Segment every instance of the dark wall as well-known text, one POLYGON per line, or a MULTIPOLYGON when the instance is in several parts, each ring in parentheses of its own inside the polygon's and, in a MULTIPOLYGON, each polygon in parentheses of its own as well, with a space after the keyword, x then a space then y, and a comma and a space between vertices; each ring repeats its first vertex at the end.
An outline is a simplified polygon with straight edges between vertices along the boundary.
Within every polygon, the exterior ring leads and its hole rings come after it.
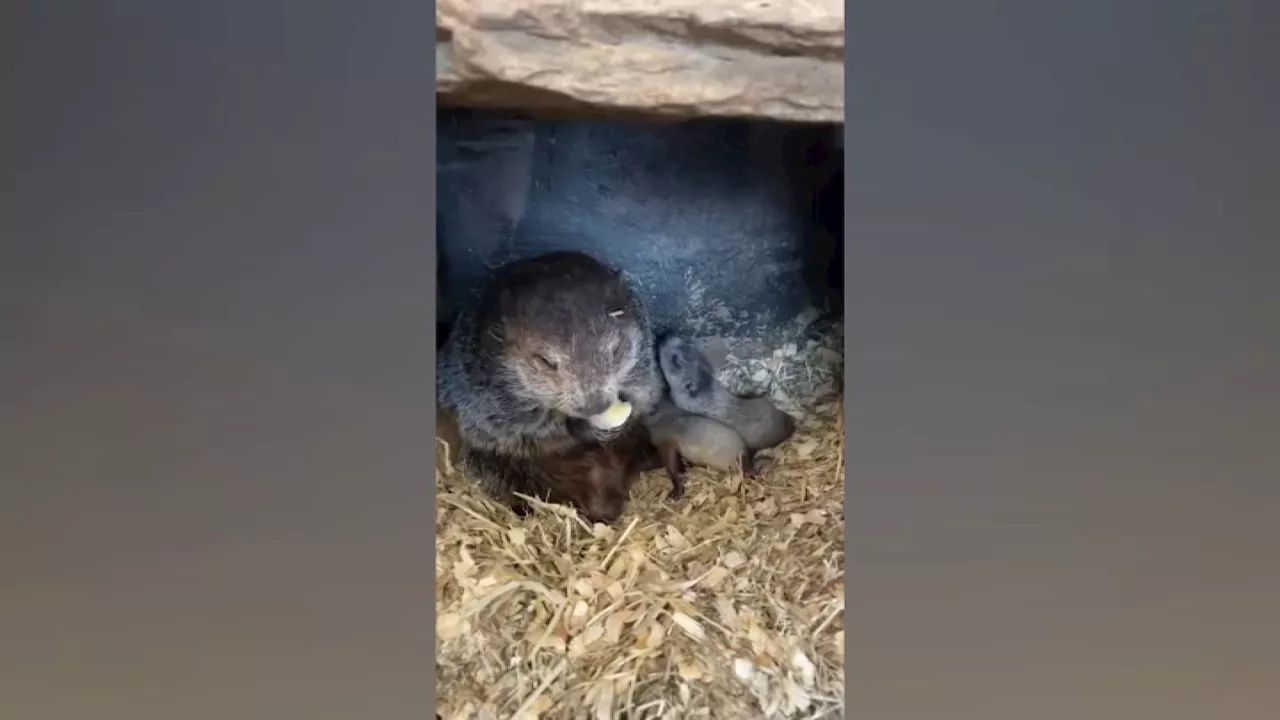
POLYGON ((842 162, 833 127, 704 120, 673 124, 586 122, 533 122, 490 113, 455 111, 440 113, 438 157, 438 241, 444 317, 455 310, 491 269, 507 261, 555 249, 584 249, 627 271, 640 287, 658 327, 698 335, 758 336, 784 325, 809 308, 839 307, 827 268, 835 256, 842 216, 842 162))

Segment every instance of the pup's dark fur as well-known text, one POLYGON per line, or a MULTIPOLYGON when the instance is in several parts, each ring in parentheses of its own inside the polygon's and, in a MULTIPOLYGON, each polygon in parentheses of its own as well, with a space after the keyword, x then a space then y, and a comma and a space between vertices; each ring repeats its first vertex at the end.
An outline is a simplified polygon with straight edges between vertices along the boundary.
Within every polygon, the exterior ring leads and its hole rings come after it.
POLYGON ((528 478, 537 476, 516 460, 552 456, 620 437, 655 405, 663 387, 654 359, 653 338, 646 309, 621 273, 584 253, 565 251, 516 261, 499 268, 482 292, 477 305, 460 313, 438 360, 438 402, 455 415, 462 443, 461 466, 501 497, 518 486, 528 488, 528 478), (623 428, 601 432, 588 425, 587 418, 605 410, 616 399, 632 403, 632 414, 623 428))
MULTIPOLYGON (((547 500, 576 506, 591 522, 614 522, 625 509, 630 487, 639 474, 660 467, 663 460, 645 425, 634 424, 616 438, 600 442, 586 442, 560 453, 514 459, 503 466, 511 479, 510 489, 547 500)), ((458 463, 463 445, 453 413, 438 407, 436 432, 437 444, 437 467, 442 470, 458 463)), ((526 514, 530 508, 512 494, 508 504, 521 515, 526 514)))
MULTIPOLYGON (((582 444, 560 452, 517 458, 505 458, 491 454, 476 455, 481 471, 491 474, 504 473, 509 490, 536 497, 546 501, 571 505, 579 509, 583 516, 593 522, 612 523, 622 516, 628 502, 630 489, 638 475, 661 466, 661 461, 644 425, 636 423, 628 425, 622 433, 603 442, 582 444), (496 462, 495 467, 484 466, 488 462, 496 462)), ((521 502, 514 502, 510 505, 520 514, 527 514, 528 508, 521 502)))
POLYGON ((733 395, 717 380, 710 362, 693 344, 679 337, 673 336, 664 339, 658 348, 659 364, 669 387, 672 402, 682 410, 711 418, 727 425, 737 431, 751 451, 775 447, 793 434, 795 426, 794 418, 777 408, 766 398, 741 398, 733 395))

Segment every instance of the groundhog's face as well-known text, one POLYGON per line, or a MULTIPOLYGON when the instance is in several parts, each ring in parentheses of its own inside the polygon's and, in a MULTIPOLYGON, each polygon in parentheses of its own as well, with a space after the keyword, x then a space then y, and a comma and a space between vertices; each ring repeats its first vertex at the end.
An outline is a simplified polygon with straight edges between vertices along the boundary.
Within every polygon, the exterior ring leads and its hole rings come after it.
POLYGON ((500 328, 499 368, 508 378, 507 385, 515 395, 570 417, 615 427, 629 420, 627 381, 645 348, 642 326, 635 317, 629 298, 620 293, 596 294, 586 297, 565 293, 560 295, 535 296, 534 301, 508 308, 500 328))
POLYGON ((640 342, 635 326, 621 318, 608 318, 607 322, 580 326, 576 331, 568 327, 548 323, 534 327, 524 326, 504 347, 504 366, 515 381, 514 386, 522 396, 571 417, 586 420, 602 416, 618 403, 629 402, 623 383, 637 362, 640 342))
POLYGON ((716 381, 713 367, 704 355, 691 343, 681 338, 672 336, 666 339, 659 345, 658 354, 660 368, 673 394, 684 398, 696 398, 709 392, 716 381))

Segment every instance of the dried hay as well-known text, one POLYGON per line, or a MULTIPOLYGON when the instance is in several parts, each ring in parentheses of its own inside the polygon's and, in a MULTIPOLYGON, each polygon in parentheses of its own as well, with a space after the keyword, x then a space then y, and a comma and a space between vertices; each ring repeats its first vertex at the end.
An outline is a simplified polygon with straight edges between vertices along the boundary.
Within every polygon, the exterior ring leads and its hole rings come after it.
POLYGON ((565 507, 536 503, 534 516, 523 519, 492 503, 448 463, 443 446, 437 476, 437 710, 445 720, 513 718, 843 718, 843 630, 843 432, 841 402, 830 400, 810 407, 793 438, 771 452, 758 480, 696 468, 689 470, 687 497, 674 503, 665 497, 670 485, 663 471, 651 472, 637 483, 627 513, 616 527, 591 526, 565 507))

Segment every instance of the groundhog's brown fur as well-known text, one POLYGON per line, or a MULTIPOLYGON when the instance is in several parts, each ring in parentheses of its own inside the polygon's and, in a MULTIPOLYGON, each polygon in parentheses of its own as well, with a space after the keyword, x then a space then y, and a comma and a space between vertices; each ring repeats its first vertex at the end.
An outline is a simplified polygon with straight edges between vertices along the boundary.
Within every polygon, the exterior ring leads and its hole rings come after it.
MULTIPOLYGON (((624 513, 629 497, 629 490, 639 474, 660 467, 661 461, 646 429, 642 424, 632 424, 620 435, 598 443, 587 443, 561 451, 532 456, 502 459, 501 471, 505 473, 509 490, 545 500, 575 506, 589 521, 609 523, 616 521, 624 513)), ((518 499, 512 499, 509 504, 518 514, 527 514, 528 507, 518 499)), ((486 454, 478 456, 481 462, 496 456, 486 454)))

